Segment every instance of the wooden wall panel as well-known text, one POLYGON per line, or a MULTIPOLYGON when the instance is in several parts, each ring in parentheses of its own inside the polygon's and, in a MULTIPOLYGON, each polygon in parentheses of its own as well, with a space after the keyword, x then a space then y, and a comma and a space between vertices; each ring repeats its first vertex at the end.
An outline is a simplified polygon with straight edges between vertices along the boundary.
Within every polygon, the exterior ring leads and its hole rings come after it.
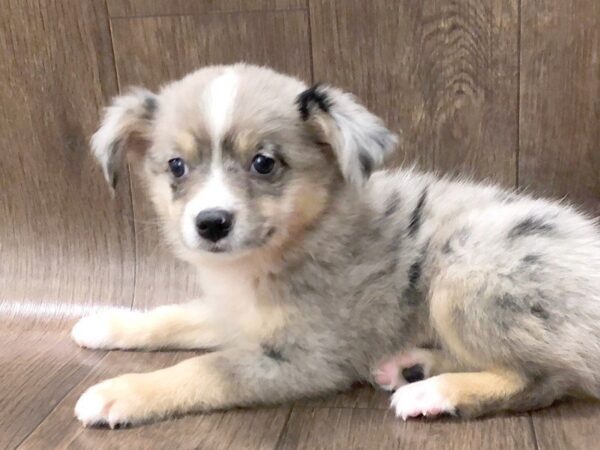
POLYGON ((315 79, 337 84, 357 94, 367 106, 383 117, 393 129, 403 131, 400 160, 409 164, 417 160, 424 169, 434 168, 447 173, 461 172, 475 175, 479 179, 488 177, 509 186, 515 185, 517 130, 517 64, 518 11, 516 0, 430 1, 417 2, 413 1, 310 0, 313 57, 315 79))
POLYGON ((107 98, 117 90, 105 3, 92 0, 0 0, 0 106, 0 245, 0 316, 22 316, 59 317, 78 315, 91 307, 111 305, 129 306, 132 300, 133 284, 133 239, 131 226, 125 217, 133 215, 126 181, 116 201, 112 200, 99 169, 89 153, 88 139, 98 124, 99 111, 107 98))
MULTIPOLYGON (((114 19, 112 25, 117 69, 121 87, 138 84, 154 89, 168 81, 182 76, 205 65, 236 62, 242 60, 268 66, 310 80, 310 51, 308 43, 308 20, 306 11, 290 11, 239 13, 225 13, 190 16, 173 16, 152 18, 114 19)), ((134 199, 136 219, 137 252, 136 307, 142 307, 176 301, 188 300, 198 294, 193 270, 182 263, 176 262, 168 250, 162 246, 157 227, 152 225, 154 217, 140 185, 135 182, 134 199)))
POLYGON ((112 17, 150 16, 169 15, 179 15, 196 14, 216 12, 235 12, 268 11, 296 9, 305 7, 306 0, 167 0, 108 0, 109 12, 112 17))
POLYGON ((124 183, 116 201, 111 198, 100 170, 89 154, 88 137, 96 128, 101 106, 117 90, 106 5, 95 0, 0 0, 0 204, 0 414, 0 448, 14 448, 34 430, 73 387, 82 380, 103 356, 103 352, 89 353, 77 348, 65 332, 75 317, 95 308, 111 306, 130 306, 133 296, 134 254, 132 228, 127 219, 132 213, 128 183, 124 183))
POLYGON ((593 0, 556 1, 552 0, 523 1, 521 35, 521 81, 519 185, 530 186, 538 192, 562 197, 566 195, 571 199, 585 204, 590 209, 600 213, 600 2, 593 0))

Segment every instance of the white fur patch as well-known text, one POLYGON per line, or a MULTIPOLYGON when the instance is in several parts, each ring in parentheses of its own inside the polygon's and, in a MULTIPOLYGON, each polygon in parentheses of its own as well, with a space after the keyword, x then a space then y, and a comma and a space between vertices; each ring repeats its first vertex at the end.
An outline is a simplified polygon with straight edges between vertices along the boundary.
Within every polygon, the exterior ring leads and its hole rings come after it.
POLYGON ((107 422, 105 401, 99 393, 96 393, 92 390, 84 393, 79 399, 75 407, 75 415, 83 424, 85 426, 97 423, 107 422))
POLYGON ((76 323, 71 332, 71 336, 76 343, 82 347, 94 349, 110 349, 127 347, 127 342, 122 342, 119 338, 119 330, 124 324, 132 325, 142 317, 142 312, 125 310, 127 311, 108 311, 82 318, 76 323))
POLYGON ((393 394, 391 402, 391 407, 395 410, 396 416, 405 420, 410 417, 425 416, 434 416, 446 413, 451 414, 455 412, 455 406, 441 391, 439 384, 440 380, 436 377, 402 386, 393 394))
POLYGON ((238 76, 232 69, 228 69, 221 75, 214 80, 204 93, 202 100, 202 105, 204 109, 213 147, 213 163, 220 164, 220 147, 221 139, 231 124, 233 109, 238 87, 238 76))
POLYGON ((112 428, 120 424, 130 423, 143 416, 144 412, 143 408, 147 406, 140 402, 141 399, 136 397, 130 386, 121 378, 116 378, 102 382, 91 387, 83 393, 77 402, 74 411, 76 417, 85 426, 106 423, 112 428))
POLYGON ((196 228, 196 216, 201 212, 208 209, 221 209, 229 211, 234 211, 237 204, 238 200, 225 183, 222 171, 214 166, 209 178, 202 188, 188 203, 185 208, 182 218, 182 233, 185 244, 191 248, 196 248, 199 243, 199 237, 196 228))

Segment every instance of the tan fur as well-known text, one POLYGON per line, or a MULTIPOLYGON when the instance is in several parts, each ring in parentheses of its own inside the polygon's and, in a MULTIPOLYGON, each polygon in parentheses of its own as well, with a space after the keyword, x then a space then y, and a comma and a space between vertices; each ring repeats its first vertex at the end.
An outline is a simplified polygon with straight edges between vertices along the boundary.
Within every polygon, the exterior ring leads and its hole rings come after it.
POLYGON ((298 239, 305 228, 316 220, 323 212, 328 202, 329 198, 328 192, 326 188, 310 180, 300 180, 292 186, 288 195, 288 201, 290 205, 290 212, 287 216, 287 228, 292 239, 298 239))
POLYGON ((187 160, 192 160, 197 157, 197 141, 195 135, 188 131, 179 131, 174 134, 173 140, 177 147, 185 158, 187 160))
POLYGON ((231 405, 235 400, 231 394, 234 390, 224 382, 227 378, 222 375, 218 362, 218 358, 213 355, 189 359, 171 367, 144 374, 127 374, 108 380, 96 385, 88 391, 88 401, 92 401, 96 398, 102 398, 105 405, 108 425, 112 427, 123 422, 127 422, 127 418, 136 417, 138 422, 160 418, 175 412, 219 408, 231 405))
POLYGON ((463 364, 475 368, 481 367, 482 361, 466 349, 462 340, 462 330, 456 326, 456 313, 459 308, 467 307, 463 303, 467 298, 461 290, 464 284, 467 280, 456 282, 450 281, 452 274, 444 274, 431 286, 430 307, 431 320, 436 331, 443 341, 445 349, 459 360, 463 364))
POLYGON ((445 373, 434 378, 438 383, 440 391, 454 406, 462 417, 476 416, 493 408, 497 408, 507 400, 517 395, 528 387, 528 379, 520 373, 502 369, 493 369, 488 371, 478 372, 454 373, 445 373))

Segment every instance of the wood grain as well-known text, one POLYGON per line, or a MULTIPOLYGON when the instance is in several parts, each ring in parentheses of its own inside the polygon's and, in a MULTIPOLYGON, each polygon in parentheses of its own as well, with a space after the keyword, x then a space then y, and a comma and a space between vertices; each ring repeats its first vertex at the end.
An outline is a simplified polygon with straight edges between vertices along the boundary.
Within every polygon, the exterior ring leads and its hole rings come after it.
POLYGON ((519 415, 485 419, 466 423, 451 419, 442 419, 434 421, 422 420, 410 420, 406 422, 396 418, 391 411, 337 408, 300 408, 296 407, 293 411, 281 441, 280 449, 341 449, 404 449, 408 448, 457 450, 472 449, 499 449, 522 450, 535 448, 535 440, 529 424, 529 416, 519 415))
POLYGON ((550 408, 538 411, 532 413, 533 424, 540 450, 584 450, 597 448, 600 440, 600 430, 598 426, 600 419, 600 404, 596 402, 573 401, 562 403, 550 408))
POLYGON ((488 178, 508 186, 514 186, 516 169, 517 103, 517 55, 518 13, 516 0, 431 1, 419 2, 410 1, 310 0, 313 57, 315 79, 337 84, 357 94, 369 108, 384 118, 391 128, 402 133, 401 151, 396 161, 410 164, 416 160, 423 169, 438 169, 445 173, 467 173, 479 179, 488 178))
POLYGON ((0 31, 0 105, 0 146, 2 153, 0 160, 0 275, 0 316, 50 318, 72 317, 93 308, 109 305, 130 306, 133 292, 133 237, 131 227, 123 217, 132 213, 127 182, 123 185, 116 202, 111 199, 100 171, 89 153, 88 138, 97 126, 100 108, 106 99, 117 91, 106 10, 103 3, 93 0, 43 1, 1 0, 0 31))
POLYGON ((36 329, 25 332, 12 330, 6 331, 0 331, 0 339, 2 346, 0 353, 0 430, 0 448, 5 449, 14 448, 28 436, 45 418, 71 389, 84 378, 103 357, 104 352, 89 353, 77 348, 65 333, 59 333, 36 329))
POLYGON ((600 213, 600 11, 600 2, 592 0, 574 0, 568 1, 541 0, 523 2, 521 34, 521 82, 519 184, 525 187, 532 187, 536 192, 561 197, 566 195, 571 199, 584 204, 591 210, 600 213))
POLYGON ((321 398, 307 399, 296 402, 295 405, 307 407, 361 408, 366 409, 376 409, 385 410, 389 409, 390 399, 390 393, 385 391, 376 389, 368 385, 361 384, 357 384, 347 391, 328 395, 321 398))
MULTIPOLYGON (((276 11, 278 12, 231 13, 191 16, 125 19, 113 19, 112 26, 117 69, 121 88, 134 83, 154 89, 169 80, 178 78, 205 65, 236 62, 242 60, 270 66, 305 79, 310 79, 310 51, 306 37, 308 33, 308 19, 305 11, 276 11)), ((173 258, 170 252, 162 244, 151 208, 139 183, 134 179, 134 198, 137 246, 136 307, 145 307, 191 299, 199 293, 193 270, 173 258)))
POLYGON ((167 1, 163 0, 108 0, 109 9, 111 17, 149 16, 172 15, 184 15, 199 14, 217 12, 245 12, 302 9, 306 7, 306 0, 171 0, 167 1))

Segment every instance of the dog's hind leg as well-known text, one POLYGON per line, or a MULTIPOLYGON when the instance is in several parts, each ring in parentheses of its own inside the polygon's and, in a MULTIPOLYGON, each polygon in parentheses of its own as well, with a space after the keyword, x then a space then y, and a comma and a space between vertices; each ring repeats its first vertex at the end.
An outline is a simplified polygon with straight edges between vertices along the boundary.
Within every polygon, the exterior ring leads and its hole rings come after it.
POLYGON ((560 394, 550 387, 557 385, 555 384, 536 382, 519 373, 510 370, 499 369, 479 372, 447 373, 401 387, 392 397, 392 406, 397 416, 405 419, 421 415, 426 416, 435 416, 441 414, 448 414, 457 415, 464 418, 470 418, 504 410, 520 411, 544 407, 550 405, 560 394))
POLYGON ((186 349, 211 348, 223 343, 228 334, 215 320, 213 310, 202 302, 191 302, 191 303, 162 306, 146 312, 119 310, 108 311, 86 317, 78 321, 71 333, 73 338, 80 346, 96 349, 146 349, 150 350, 163 348, 186 349))

